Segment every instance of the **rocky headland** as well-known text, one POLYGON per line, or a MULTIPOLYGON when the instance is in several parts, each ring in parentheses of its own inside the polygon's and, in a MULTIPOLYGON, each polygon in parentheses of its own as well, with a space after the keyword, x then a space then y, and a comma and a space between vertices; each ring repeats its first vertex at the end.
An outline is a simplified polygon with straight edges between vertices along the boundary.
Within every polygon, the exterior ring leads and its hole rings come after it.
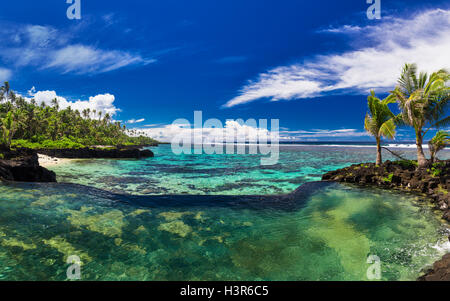
POLYGON ((21 149, 19 150, 3 150, 0 152, 2 155, 0 161, 0 180, 7 181, 30 182, 56 182, 56 174, 53 172, 39 165, 38 155, 35 151, 27 149, 21 149))
MULTIPOLYGON (((395 162, 388 161, 378 166, 373 163, 367 163, 354 165, 341 169, 329 172, 323 175, 322 180, 358 184, 356 185, 373 186, 389 189, 398 189, 423 195, 425 200, 429 200, 434 204, 435 208, 443 212, 442 218, 450 222, 450 160, 440 161, 426 168, 418 168, 413 161, 404 160, 395 162)), ((440 260, 433 264, 433 268, 428 270, 425 275, 421 276, 418 280, 431 281, 441 280, 450 281, 450 252, 440 260)))
POLYGON ((154 157, 154 153, 150 150, 143 150, 138 147, 122 147, 118 148, 114 147, 93 148, 85 147, 87 148, 71 149, 37 149, 37 153, 45 155, 51 157, 69 159, 85 159, 96 158, 119 159, 139 159, 143 158, 154 157))
POLYGON ((30 182, 56 182, 56 176, 54 172, 47 169, 39 164, 39 155, 44 155, 50 157, 62 159, 87 159, 91 158, 126 159, 138 159, 151 157, 155 156, 151 150, 144 150, 135 146, 133 147, 104 147, 72 149, 44 149, 34 150, 26 148, 20 148, 12 150, 6 149, 0 150, 0 180, 7 181, 30 182))

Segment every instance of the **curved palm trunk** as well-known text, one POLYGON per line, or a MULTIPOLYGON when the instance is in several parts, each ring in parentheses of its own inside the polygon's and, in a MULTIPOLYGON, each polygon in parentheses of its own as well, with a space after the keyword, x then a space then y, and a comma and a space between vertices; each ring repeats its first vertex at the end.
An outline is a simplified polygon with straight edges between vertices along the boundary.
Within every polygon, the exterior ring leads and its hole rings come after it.
POLYGON ((436 151, 432 145, 430 143, 429 147, 430 155, 430 161, 431 163, 435 163, 436 157, 436 151))
POLYGON ((436 159, 435 161, 435 157, 434 154, 431 154, 430 162, 433 163, 435 163, 436 159))
POLYGON ((376 165, 381 165, 382 163, 382 157, 381 140, 378 136, 376 139, 377 147, 377 152, 376 165))
POLYGON ((427 165, 427 161, 422 147, 423 138, 421 133, 420 132, 416 134, 416 140, 417 152, 418 166, 420 167, 424 167, 427 165))

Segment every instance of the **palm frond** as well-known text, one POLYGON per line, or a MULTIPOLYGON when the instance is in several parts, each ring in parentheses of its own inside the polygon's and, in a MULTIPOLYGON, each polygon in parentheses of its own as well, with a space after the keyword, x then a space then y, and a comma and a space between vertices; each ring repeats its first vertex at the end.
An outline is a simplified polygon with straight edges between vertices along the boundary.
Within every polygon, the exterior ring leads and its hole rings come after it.
POLYGON ((384 122, 380 128, 380 134, 384 137, 389 139, 393 139, 395 137, 396 133, 396 127, 395 123, 393 119, 389 119, 388 121, 384 122))

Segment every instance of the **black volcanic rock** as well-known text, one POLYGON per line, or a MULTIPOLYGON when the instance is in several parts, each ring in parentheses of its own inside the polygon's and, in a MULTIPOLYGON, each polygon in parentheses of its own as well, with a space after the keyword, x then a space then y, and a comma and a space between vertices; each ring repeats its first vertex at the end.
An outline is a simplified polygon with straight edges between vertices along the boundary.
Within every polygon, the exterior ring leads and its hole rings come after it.
POLYGON ((38 157, 37 153, 31 150, 21 149, 16 151, 4 150, 2 151, 3 157, 0 161, 0 180, 25 182, 56 182, 56 174, 39 165, 38 157))
POLYGON ((41 149, 36 151, 40 154, 59 158, 78 159, 101 158, 116 159, 138 159, 143 158, 154 157, 153 151, 149 150, 142 150, 136 147, 132 148, 129 147, 125 148, 91 148, 69 149, 41 149))
POLYGON ((92 148, 70 149, 42 149, 37 151, 25 148, 20 148, 13 150, 1 149, 0 153, 2 156, 0 160, 0 180, 27 182, 56 182, 56 174, 39 165, 38 157, 38 153, 52 157, 63 158, 83 159, 90 158, 106 158, 129 159, 136 159, 152 157, 155 156, 151 150, 142 150, 135 146, 125 146, 116 148, 92 148))
POLYGON ((443 218, 450 222, 450 160, 439 161, 439 166, 440 174, 433 173, 432 168, 428 168, 416 169, 416 167, 410 165, 387 161, 378 167, 373 163, 360 164, 329 172, 323 175, 322 180, 328 181, 343 182, 364 185, 371 185, 383 188, 398 189, 426 194, 432 201, 435 205, 437 209, 444 211, 443 218))

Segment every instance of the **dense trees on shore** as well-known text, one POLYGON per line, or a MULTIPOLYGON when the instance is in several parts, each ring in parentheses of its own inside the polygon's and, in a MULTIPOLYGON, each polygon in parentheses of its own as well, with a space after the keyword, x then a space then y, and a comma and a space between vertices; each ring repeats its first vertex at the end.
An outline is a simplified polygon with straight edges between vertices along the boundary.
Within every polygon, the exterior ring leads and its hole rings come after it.
MULTIPOLYGON (((365 125, 366 130, 376 138, 379 146, 380 135, 389 131, 388 135, 383 135, 388 138, 394 138, 395 134, 395 128, 398 126, 410 126, 415 130, 417 151, 417 159, 419 167, 425 167, 429 162, 426 158, 422 147, 425 136, 431 129, 442 128, 450 125, 449 107, 450 89, 447 84, 450 79, 450 73, 444 69, 439 70, 429 75, 424 72, 418 73, 416 64, 405 64, 396 87, 385 100, 374 102, 374 92, 368 97, 369 114, 366 116, 365 125), (382 120, 383 124, 390 125, 381 131, 381 123, 378 124, 378 131, 374 131, 372 123, 368 123, 368 121, 376 120, 377 115, 382 120), (388 103, 397 103, 400 110, 399 114, 395 116, 392 112, 385 111, 388 103), (391 116, 387 120, 386 116, 391 116), (378 107, 373 106, 376 103, 378 107)), ((437 152, 446 147, 449 143, 448 134, 444 131, 439 131, 434 138, 430 140, 429 144, 431 156, 431 164, 435 161, 437 152)), ((381 150, 378 146, 377 157, 377 164, 381 164, 381 150)))
POLYGON ((8 148, 12 146, 19 146, 33 148, 78 148, 86 146, 103 145, 111 146, 126 145, 142 145, 155 143, 155 140, 133 132, 133 137, 130 136, 125 126, 119 122, 113 121, 110 115, 86 109, 80 112, 69 107, 60 109, 57 98, 53 100, 50 106, 43 103, 38 105, 34 99, 28 101, 16 95, 7 82, 0 89, 0 146, 8 148))

